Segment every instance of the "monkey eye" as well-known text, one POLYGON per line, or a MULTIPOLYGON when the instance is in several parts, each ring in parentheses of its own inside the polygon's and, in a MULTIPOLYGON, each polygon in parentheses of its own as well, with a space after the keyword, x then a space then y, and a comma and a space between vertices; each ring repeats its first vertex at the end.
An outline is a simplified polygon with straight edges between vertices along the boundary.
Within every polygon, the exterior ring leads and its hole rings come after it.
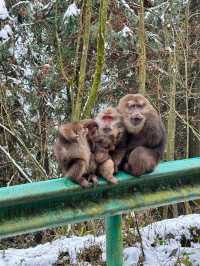
POLYGON ((128 107, 129 110, 131 110, 135 109, 136 105, 137 104, 129 104, 128 107))
POLYGON ((141 103, 136 105, 138 106, 137 107, 138 109, 142 109, 145 105, 145 103, 141 103))

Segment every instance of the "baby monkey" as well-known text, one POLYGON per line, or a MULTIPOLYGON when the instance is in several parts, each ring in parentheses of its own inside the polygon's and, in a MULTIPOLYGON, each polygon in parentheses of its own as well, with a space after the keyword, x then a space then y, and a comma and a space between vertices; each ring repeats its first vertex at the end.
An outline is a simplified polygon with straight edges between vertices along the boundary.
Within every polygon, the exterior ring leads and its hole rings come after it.
POLYGON ((94 180, 94 173, 102 176, 109 182, 115 184, 119 181, 113 176, 114 170, 114 163, 109 154, 109 151, 113 149, 113 138, 108 137, 102 134, 101 133, 101 129, 97 123, 94 119, 90 119, 85 121, 84 120, 84 124, 88 129, 88 143, 90 144, 91 154, 91 158, 90 162, 89 173, 93 178, 94 180))
POLYGON ((64 124, 59 127, 59 132, 58 137, 55 143, 53 148, 55 156, 61 168, 64 175, 69 177, 73 180, 80 184, 81 186, 86 188, 92 185, 89 181, 90 178, 94 184, 99 183, 96 175, 97 173, 101 175, 108 181, 115 184, 117 183, 117 179, 113 175, 113 171, 114 165, 106 149, 111 145, 109 141, 101 142, 102 140, 98 130, 98 124, 92 119, 90 119, 86 121, 76 122, 71 122, 64 124), (106 153, 102 156, 101 151, 103 151, 106 153))
POLYGON ((93 138, 95 150, 94 149, 95 159, 99 165, 100 164, 99 168, 101 169, 101 173, 103 172, 110 176, 110 181, 113 183, 117 183, 118 181, 113 175, 117 167, 116 162, 113 157, 114 152, 119 143, 121 143, 125 136, 125 128, 122 122, 122 117, 116 109, 112 107, 108 107, 107 109, 99 113, 95 119, 98 126, 97 134, 95 138, 93 138), (101 163, 104 162, 104 164, 101 163))

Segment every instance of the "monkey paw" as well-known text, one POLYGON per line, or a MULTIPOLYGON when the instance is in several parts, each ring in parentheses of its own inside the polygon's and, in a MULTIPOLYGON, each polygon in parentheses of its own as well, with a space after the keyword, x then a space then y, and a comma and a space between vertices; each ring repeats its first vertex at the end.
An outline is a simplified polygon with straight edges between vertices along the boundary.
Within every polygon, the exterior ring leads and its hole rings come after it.
POLYGON ((109 156, 107 152, 97 152, 95 155, 95 159, 97 163, 102 163, 107 160, 108 160, 109 156))
POLYGON ((106 178, 106 180, 113 184, 117 184, 118 183, 118 179, 114 177, 108 177, 110 178, 106 178))
POLYGON ((81 180, 80 183, 81 187, 86 188, 90 188, 92 185, 93 184, 89 182, 85 179, 81 180))
POLYGON ((83 128, 78 132, 78 136, 79 140, 85 140, 86 137, 88 133, 88 129, 87 128, 83 128))
POLYGON ((80 133, 81 135, 82 133, 83 137, 86 137, 88 133, 88 129, 87 128, 83 128, 80 133))

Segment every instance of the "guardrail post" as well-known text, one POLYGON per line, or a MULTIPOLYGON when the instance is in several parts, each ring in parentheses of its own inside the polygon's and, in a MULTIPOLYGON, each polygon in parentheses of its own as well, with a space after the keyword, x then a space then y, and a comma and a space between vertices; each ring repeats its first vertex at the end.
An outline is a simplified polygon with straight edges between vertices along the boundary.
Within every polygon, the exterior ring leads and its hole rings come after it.
POLYGON ((106 258, 107 266, 122 266, 123 264, 123 249, 122 230, 122 216, 120 215, 117 215, 113 216, 106 216, 105 220, 106 224, 106 258))

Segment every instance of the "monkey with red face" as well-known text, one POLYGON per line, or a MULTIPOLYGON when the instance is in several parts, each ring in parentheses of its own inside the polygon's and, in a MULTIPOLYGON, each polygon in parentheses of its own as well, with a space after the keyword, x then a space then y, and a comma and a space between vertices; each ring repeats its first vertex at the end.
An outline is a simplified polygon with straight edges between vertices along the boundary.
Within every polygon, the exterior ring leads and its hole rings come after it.
POLYGON ((125 136, 125 128, 123 124, 122 117, 116 108, 110 107, 107 108, 107 109, 99 113, 95 119, 96 122, 98 126, 98 134, 100 138, 101 142, 99 146, 99 151, 101 151, 102 147, 101 143, 107 144, 107 151, 111 153, 115 151, 116 147, 124 140, 125 136))
MULTIPOLYGON (((58 137, 54 145, 54 153, 57 160, 61 168, 64 175, 69 177, 78 183, 83 187, 89 187, 93 184, 88 181, 90 180, 97 185, 98 181, 96 174, 101 174, 108 182, 116 184, 118 180, 113 176, 114 168, 114 163, 109 155, 109 151, 114 149, 114 145, 118 140, 121 130, 116 131, 116 129, 113 123, 116 123, 115 119, 110 123, 105 123, 105 126, 107 129, 102 131, 100 119, 98 123, 93 119, 88 119, 88 120, 77 122, 69 122, 60 126, 59 131, 58 137), (108 127, 111 126, 111 131, 108 135, 108 127)), ((109 110, 106 114, 110 116, 109 119, 113 116, 109 110)), ((98 116, 101 117, 101 112, 98 116)))
POLYGON ((101 134, 101 130, 99 126, 101 126, 93 119, 90 119, 82 121, 83 125, 88 129, 88 133, 87 137, 91 152, 90 162, 89 169, 87 174, 91 177, 96 181, 95 183, 97 184, 97 178, 96 174, 99 175, 103 176, 107 181, 111 183, 115 184, 119 181, 113 176, 114 168, 114 164, 110 156, 109 155, 109 150, 112 149, 113 145, 113 138, 106 137, 101 134))
MULTIPOLYGON (((121 154, 119 148, 125 142, 126 134, 125 128, 122 121, 122 117, 115 107, 109 107, 101 112, 96 116, 95 120, 98 126, 98 136, 95 142, 95 149, 96 147, 95 156, 96 160, 100 163, 104 160, 110 158, 109 164, 110 166, 110 173, 113 181, 117 182, 117 179, 112 175, 118 170, 118 166, 121 162, 124 155, 124 148, 121 154), (119 152, 117 153, 115 152, 116 148, 119 152)), ((100 166, 101 169, 105 169, 104 165, 100 166)))
POLYGON ((143 95, 139 94, 129 94, 120 99, 117 109, 123 117, 123 122, 126 128, 127 132, 126 156, 125 163, 123 163, 123 169, 131 173, 136 176, 139 176, 145 173, 153 171, 155 167, 161 159, 163 155, 165 147, 166 141, 166 131, 164 126, 158 113, 150 103, 143 95))

